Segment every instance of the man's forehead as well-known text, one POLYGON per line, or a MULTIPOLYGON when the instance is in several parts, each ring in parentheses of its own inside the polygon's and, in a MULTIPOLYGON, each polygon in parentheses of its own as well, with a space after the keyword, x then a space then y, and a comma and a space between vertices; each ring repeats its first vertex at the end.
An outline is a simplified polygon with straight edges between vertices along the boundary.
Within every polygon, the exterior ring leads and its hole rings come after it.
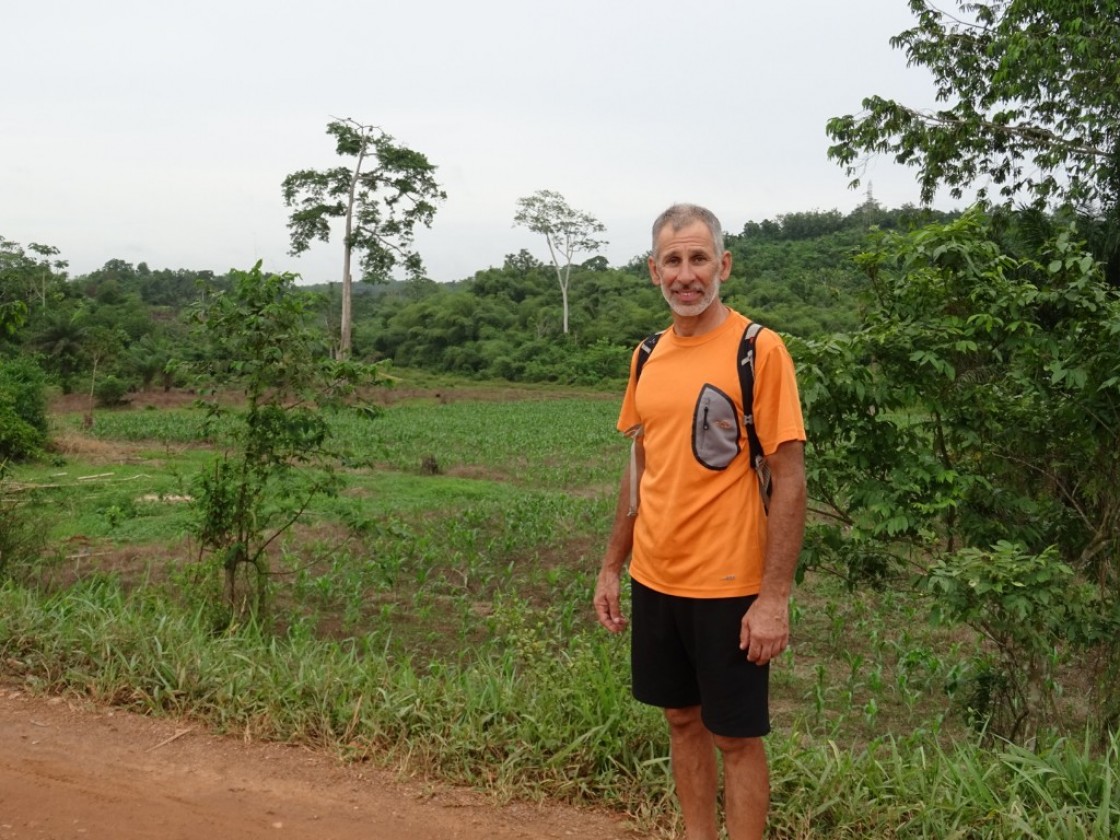
POLYGON ((659 252, 663 253, 680 250, 695 251, 699 250, 714 251, 714 244, 712 234, 702 222, 695 222, 675 230, 668 226, 662 229, 658 237, 659 252))

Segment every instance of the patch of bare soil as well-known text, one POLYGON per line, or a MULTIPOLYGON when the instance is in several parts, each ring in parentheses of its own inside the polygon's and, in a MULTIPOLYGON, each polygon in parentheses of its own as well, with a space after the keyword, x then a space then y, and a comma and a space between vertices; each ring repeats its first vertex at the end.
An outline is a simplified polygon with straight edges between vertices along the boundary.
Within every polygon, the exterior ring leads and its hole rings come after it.
POLYGON ((61 698, 41 698, 0 683, 0 840, 59 838, 110 838, 114 840, 193 840, 197 838, 355 840, 525 840, 529 838, 583 838, 607 840, 634 839, 620 820, 559 806, 497 805, 474 792, 400 780, 389 772, 342 764, 326 753, 301 747, 251 742, 211 734, 191 722, 147 717, 61 698))
MULTIPOLYGON (((94 414, 106 411, 114 411, 134 409, 170 409, 191 406, 201 398, 197 392, 183 389, 174 389, 167 391, 159 390, 141 391, 128 394, 125 399, 125 405, 119 408, 94 408, 94 414)), ((68 394, 57 394, 51 399, 49 409, 52 414, 60 414, 87 413, 90 408, 90 397, 88 393, 72 393, 68 394)), ((219 397, 219 401, 224 403, 235 401, 236 395, 219 397)))
MULTIPOLYGON (((445 404, 461 400, 506 402, 511 400, 538 399, 546 400, 577 393, 576 389, 566 388, 558 390, 547 386, 489 383, 466 383, 458 386, 426 387, 399 386, 366 390, 362 395, 366 400, 386 406, 415 401, 427 401, 445 404)), ((187 389, 155 390, 132 392, 125 397, 125 405, 115 408, 95 408, 95 423, 97 413, 107 411, 125 411, 139 409, 172 409, 192 406, 201 398, 198 392, 187 389)), ((51 399, 49 409, 52 414, 88 413, 90 406, 89 393, 57 394, 51 399)), ((205 396, 207 401, 215 401, 226 406, 240 405, 244 396, 233 390, 218 394, 205 396)), ((615 400, 619 397, 615 391, 586 390, 577 392, 586 397, 615 400)))

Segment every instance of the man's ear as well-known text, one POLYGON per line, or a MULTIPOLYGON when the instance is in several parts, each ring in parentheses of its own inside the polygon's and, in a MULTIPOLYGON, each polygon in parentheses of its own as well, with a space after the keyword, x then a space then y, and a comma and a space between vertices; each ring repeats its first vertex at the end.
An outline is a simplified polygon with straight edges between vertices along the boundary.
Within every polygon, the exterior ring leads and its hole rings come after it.
POLYGON ((661 279, 654 259, 652 256, 647 259, 648 268, 652 284, 657 286, 661 285, 661 279))

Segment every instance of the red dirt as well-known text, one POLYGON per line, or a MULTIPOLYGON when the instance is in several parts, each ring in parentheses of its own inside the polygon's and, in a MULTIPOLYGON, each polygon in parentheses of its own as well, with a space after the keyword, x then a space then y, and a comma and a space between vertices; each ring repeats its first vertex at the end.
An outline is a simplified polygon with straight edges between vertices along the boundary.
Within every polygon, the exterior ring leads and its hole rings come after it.
POLYGON ((0 840, 80 838, 187 840, 252 840, 294 838, 323 840, 514 840, 565 838, 624 840, 634 837, 619 819, 560 806, 498 805, 474 792, 400 779, 392 773, 360 766, 345 766, 325 753, 301 747, 243 741, 211 734, 188 721, 152 718, 60 698, 42 698, 0 684, 0 840))

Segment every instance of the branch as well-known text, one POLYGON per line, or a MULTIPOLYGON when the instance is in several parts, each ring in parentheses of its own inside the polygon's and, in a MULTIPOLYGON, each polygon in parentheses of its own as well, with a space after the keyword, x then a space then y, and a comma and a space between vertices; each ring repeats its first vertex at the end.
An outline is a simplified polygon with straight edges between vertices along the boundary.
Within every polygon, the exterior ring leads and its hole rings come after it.
POLYGON ((1087 510, 1078 502, 1078 498, 1070 491, 1058 475, 1044 468, 1032 460, 1019 457, 1009 452, 997 452, 993 453, 1010 462, 1035 472, 1053 483, 1059 493, 1076 513, 1077 516, 1088 529, 1093 530, 1093 522, 1087 510))
POLYGON ((978 30, 987 30, 988 26, 975 22, 967 21, 950 12, 948 12, 937 6, 927 0, 926 5, 929 10, 948 20, 952 21, 957 25, 964 28, 978 30))
MULTIPOLYGON (((1091 155, 1104 159, 1111 158, 1111 152, 1093 146, 1089 146, 1064 139, 1055 134, 1049 129, 1031 125, 1001 125, 990 120, 978 119, 978 125, 996 133, 1001 133, 1017 137, 1036 143, 1044 141, 1053 146, 1068 151, 1091 155)), ((895 103, 902 112, 925 124, 947 127, 970 127, 971 121, 953 117, 944 112, 932 113, 911 108, 895 103)))
POLYGON ((317 487, 313 487, 304 498, 297 509, 293 512, 287 522, 281 524, 254 552, 250 562, 255 565, 273 542, 292 527, 303 516, 311 502, 322 490, 317 487))
POLYGON ((810 504, 809 507, 809 512, 819 517, 833 520, 841 525, 850 526, 853 520, 845 513, 841 511, 838 507, 832 506, 825 508, 810 504))

